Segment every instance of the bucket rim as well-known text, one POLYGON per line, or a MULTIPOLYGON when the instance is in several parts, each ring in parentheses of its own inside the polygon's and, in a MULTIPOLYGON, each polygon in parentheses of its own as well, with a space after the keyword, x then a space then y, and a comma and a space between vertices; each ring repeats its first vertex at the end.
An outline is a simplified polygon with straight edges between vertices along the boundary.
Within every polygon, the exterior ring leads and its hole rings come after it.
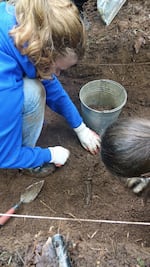
POLYGON ((79 97, 81 102, 84 106, 90 110, 95 112, 98 113, 113 113, 123 108, 124 104, 125 105, 127 101, 127 92, 125 88, 119 83, 115 81, 108 79, 96 79, 98 80, 94 80, 90 81, 81 87, 79 94, 79 97), (117 107, 112 109, 106 110, 108 109, 104 110, 98 111, 99 110, 93 109, 83 102, 81 98, 81 94, 84 88, 90 84, 96 82, 100 82, 100 81, 113 83, 114 84, 118 85, 123 90, 125 98, 123 102, 117 107))

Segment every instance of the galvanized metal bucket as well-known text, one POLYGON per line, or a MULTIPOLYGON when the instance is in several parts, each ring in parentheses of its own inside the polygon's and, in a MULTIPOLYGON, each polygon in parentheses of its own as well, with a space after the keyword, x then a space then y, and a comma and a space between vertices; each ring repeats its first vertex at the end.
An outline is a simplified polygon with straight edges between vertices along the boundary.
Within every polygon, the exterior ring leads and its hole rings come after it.
POLYGON ((102 80, 94 80, 89 82, 82 87, 80 91, 79 96, 81 103, 81 112, 83 119, 87 126, 94 130, 96 132, 101 135, 109 125, 110 125, 117 120, 119 115, 121 112, 123 107, 126 103, 127 99, 127 93, 124 87, 120 84, 114 81, 105 79, 100 79, 102 80))

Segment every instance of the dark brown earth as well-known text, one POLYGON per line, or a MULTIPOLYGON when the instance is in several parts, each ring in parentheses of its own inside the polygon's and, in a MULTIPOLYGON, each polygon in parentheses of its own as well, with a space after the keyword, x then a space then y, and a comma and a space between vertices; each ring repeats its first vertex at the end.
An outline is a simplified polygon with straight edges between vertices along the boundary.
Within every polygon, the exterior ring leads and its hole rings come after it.
POLYGON ((101 106, 97 105, 89 105, 90 108, 93 109, 97 111, 110 110, 115 108, 115 107, 108 105, 99 105, 101 106))
MULTIPOLYGON (((71 154, 67 164, 49 177, 45 178, 44 186, 38 197, 31 204, 23 204, 16 214, 68 218, 77 219, 74 221, 47 219, 11 218, 7 224, 0 229, 0 266, 9 266, 13 267, 26 266, 57 266, 54 264, 44 263, 45 254, 40 262, 34 263, 35 254, 41 255, 41 248, 48 238, 57 233, 62 233, 70 245, 68 249, 74 267, 150 267, 150 226, 120 223, 119 225, 113 221, 145 222, 150 223, 150 200, 144 207, 142 196, 137 196, 118 179, 110 174, 102 163, 99 155, 93 156, 82 148, 74 133, 62 118, 46 109, 45 124, 38 144, 44 147, 50 146, 61 145, 69 149, 71 154), (92 193, 90 197, 87 193, 87 184, 92 186, 92 193), (99 222, 93 222, 79 221, 80 218, 84 219, 99 220, 99 222), (115 223, 102 222, 100 220, 112 221, 115 223)), ((150 17, 150 1, 136 0, 127 1, 109 26, 105 26, 101 20, 97 9, 95 0, 88 0, 84 8, 87 21, 87 48, 85 58, 78 65, 62 75, 60 79, 76 105, 80 111, 79 90, 84 84, 94 79, 110 79, 118 82, 126 88, 128 95, 128 101, 119 117, 131 117, 135 116, 149 118, 150 112, 150 17)), ((17 170, 0 170, 0 212, 4 212, 19 200, 20 195, 23 189, 38 179, 19 174, 17 170)))

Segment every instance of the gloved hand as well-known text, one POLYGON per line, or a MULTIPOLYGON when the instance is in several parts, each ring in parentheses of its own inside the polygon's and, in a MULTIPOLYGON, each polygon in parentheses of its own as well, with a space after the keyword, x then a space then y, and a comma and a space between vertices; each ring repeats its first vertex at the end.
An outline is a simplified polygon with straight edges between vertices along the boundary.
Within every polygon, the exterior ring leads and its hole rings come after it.
POLYGON ((132 191, 136 194, 141 193, 147 186, 150 181, 150 178, 149 177, 145 178, 138 177, 134 177, 132 178, 128 178, 126 182, 126 185, 130 188, 132 188, 132 191))
POLYGON ((74 130, 76 133, 80 141, 82 146, 87 150, 91 152, 93 154, 97 154, 99 150, 100 146, 100 139, 99 135, 95 133, 95 132, 90 129, 82 122, 80 126, 76 128, 74 128, 74 130))
POLYGON ((56 146, 54 147, 49 147, 49 148, 51 155, 51 159, 50 163, 54 163, 57 167, 60 167, 65 164, 65 163, 69 157, 70 153, 69 150, 61 146, 56 146))

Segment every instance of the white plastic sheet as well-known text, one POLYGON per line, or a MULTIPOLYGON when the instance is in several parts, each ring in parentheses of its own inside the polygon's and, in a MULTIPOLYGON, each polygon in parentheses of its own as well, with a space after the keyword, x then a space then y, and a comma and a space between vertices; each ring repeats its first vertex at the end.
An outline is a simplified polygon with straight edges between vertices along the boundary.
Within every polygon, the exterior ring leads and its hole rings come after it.
POLYGON ((106 25, 109 25, 112 21, 118 12, 126 1, 127 0, 97 0, 97 8, 99 12, 102 19, 106 25))

